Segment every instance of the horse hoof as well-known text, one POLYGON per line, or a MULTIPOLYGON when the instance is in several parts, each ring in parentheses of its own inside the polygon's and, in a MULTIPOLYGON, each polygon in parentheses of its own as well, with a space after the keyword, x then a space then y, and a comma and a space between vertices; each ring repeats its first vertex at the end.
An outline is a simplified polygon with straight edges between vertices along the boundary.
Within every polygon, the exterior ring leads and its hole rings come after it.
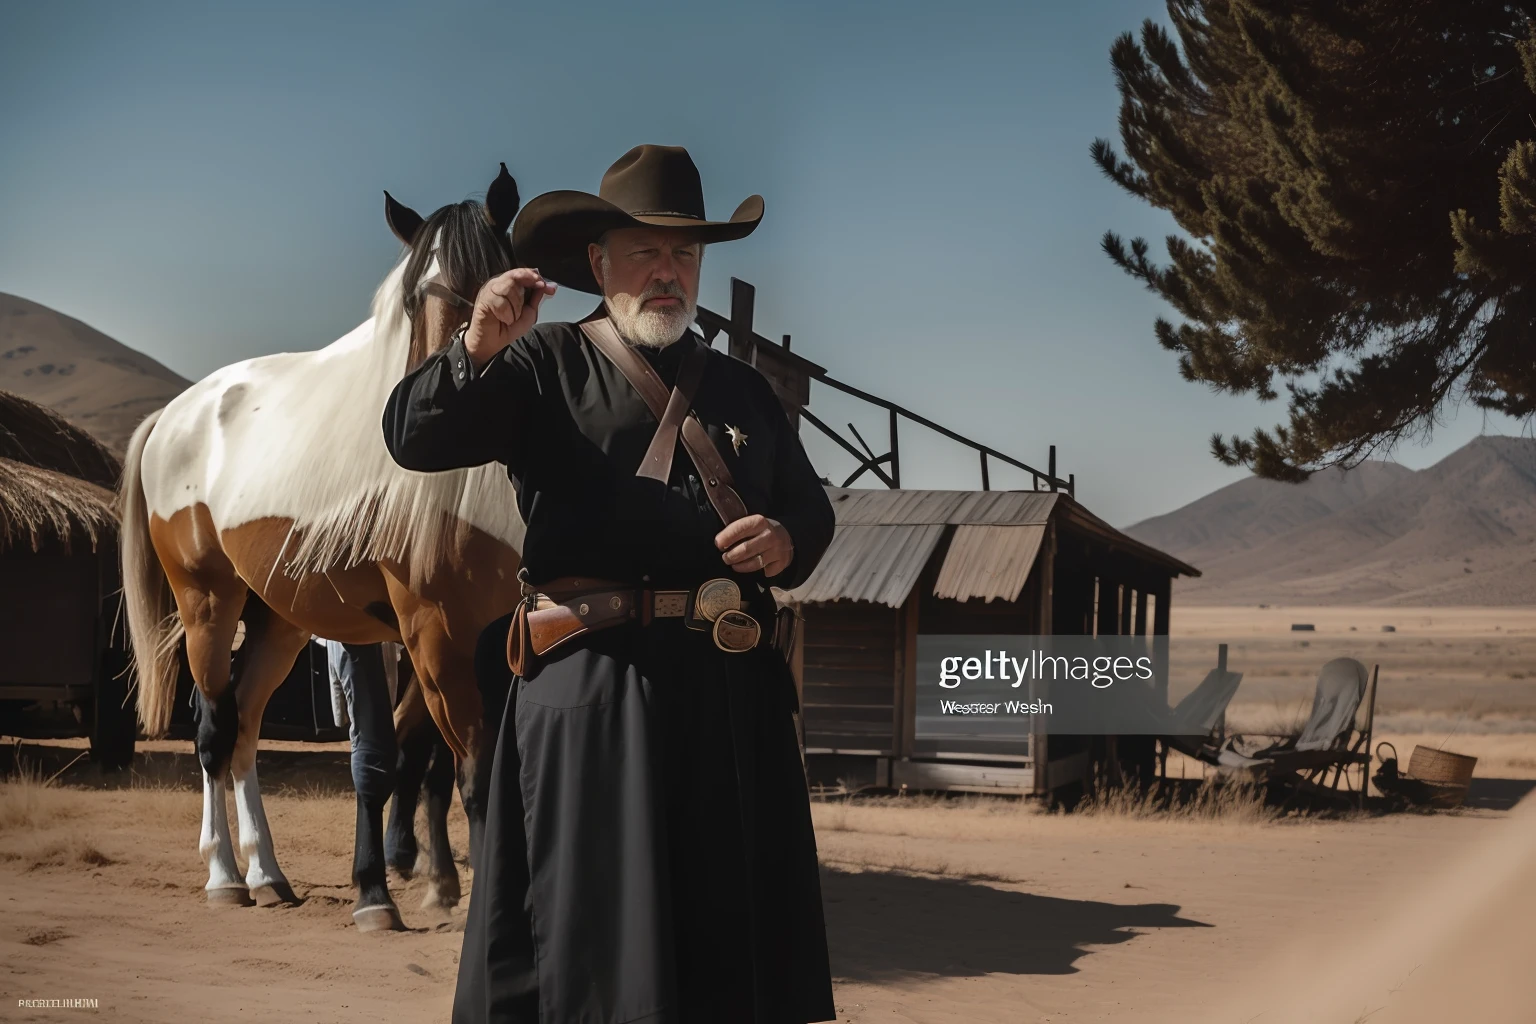
POLYGON ((250 890, 251 896, 258 906, 272 906, 282 904, 297 905, 301 902, 297 897, 289 883, 285 881, 267 885, 259 886, 250 890))
POLYGON ((211 906, 238 907, 252 906, 254 902, 249 893, 248 889, 244 887, 220 887, 205 890, 207 903, 211 906))
POLYGON ((460 903, 461 895, 457 886, 444 886, 430 885, 422 903, 422 910, 427 911, 448 912, 460 903))
POLYGON ((398 879, 404 882, 410 881, 414 876, 414 860, 409 864, 405 865, 390 863, 387 865, 390 870, 394 872, 398 879))
POLYGON ((353 912, 354 921, 360 932, 396 931, 405 929, 397 908, 391 905, 379 905, 368 907, 357 908, 353 912))

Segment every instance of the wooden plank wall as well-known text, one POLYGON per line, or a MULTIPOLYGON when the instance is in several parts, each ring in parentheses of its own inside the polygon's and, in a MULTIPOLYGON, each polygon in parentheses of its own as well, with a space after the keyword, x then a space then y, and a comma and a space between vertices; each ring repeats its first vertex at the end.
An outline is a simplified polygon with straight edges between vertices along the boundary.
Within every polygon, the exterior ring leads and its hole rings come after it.
POLYGON ((898 691, 899 610, 871 603, 845 601, 805 606, 804 610, 802 664, 802 720, 805 748, 871 751, 889 755, 896 752, 895 713, 898 691))

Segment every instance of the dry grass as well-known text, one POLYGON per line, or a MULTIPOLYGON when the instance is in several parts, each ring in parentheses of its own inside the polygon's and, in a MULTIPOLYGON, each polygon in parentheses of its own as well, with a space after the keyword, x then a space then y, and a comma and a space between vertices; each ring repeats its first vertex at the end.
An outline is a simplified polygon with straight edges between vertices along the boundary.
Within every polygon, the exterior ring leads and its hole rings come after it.
POLYGON ((48 867, 98 867, 117 863, 114 859, 106 855, 88 838, 75 831, 60 835, 43 834, 25 837, 17 842, 9 842, 0 847, 0 861, 19 862, 28 871, 48 867))
POLYGON ((1074 812, 1089 817, 1142 820, 1186 821, 1225 825, 1261 825, 1279 820, 1281 812, 1266 804, 1264 787, 1244 782, 1225 782, 1215 777, 1205 778, 1194 793, 1186 797, 1172 798, 1165 792, 1134 787, 1104 789, 1083 800, 1074 812))
POLYGON ((980 795, 951 796, 917 795, 860 798, 813 803, 812 809, 815 831, 830 838, 838 833, 927 840, 1024 840, 1119 835, 1177 834, 1207 826, 1235 829, 1266 828, 1281 819, 1280 813, 1264 806, 1263 793, 1254 786, 1213 779, 1204 782, 1194 794, 1179 800, 1122 790, 1106 791, 1080 803, 1072 813, 1052 812, 1035 801, 980 795))
POLYGON ((61 784, 56 773, 47 776, 37 764, 18 756, 14 773, 0 782, 0 861, 17 865, 27 871, 50 867, 99 867, 120 862, 118 858, 103 851, 95 837, 126 827, 195 830, 200 820, 200 808, 186 791, 154 780, 133 779, 128 787, 108 794, 61 784), (111 801, 104 808, 104 796, 111 801))
POLYGON ((18 759, 15 773, 0 784, 0 836, 17 831, 34 830, 63 818, 78 816, 80 808, 71 804, 63 794, 64 790, 51 778, 44 775, 39 767, 23 759, 18 759))
POLYGON ((822 863, 846 871, 885 871, 903 874, 939 877, 972 882, 1010 883, 1014 884, 1026 881, 1023 877, 1006 873, 959 865, 947 858, 924 857, 913 854, 903 846, 895 850, 849 852, 820 858, 822 863))

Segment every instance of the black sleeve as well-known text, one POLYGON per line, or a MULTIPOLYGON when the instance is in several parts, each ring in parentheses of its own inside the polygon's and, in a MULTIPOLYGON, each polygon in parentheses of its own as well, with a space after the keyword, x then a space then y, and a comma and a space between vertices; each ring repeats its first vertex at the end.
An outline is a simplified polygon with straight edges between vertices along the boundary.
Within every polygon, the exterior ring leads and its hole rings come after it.
POLYGON ((506 463, 516 460, 529 437, 528 425, 535 420, 538 389, 529 335, 511 344, 477 372, 460 338, 425 361, 396 385, 386 404, 382 424, 386 445, 398 465, 410 470, 431 472, 473 467, 494 461, 506 463))
POLYGON ((789 533, 795 548, 790 565, 778 575, 767 580, 774 587, 790 589, 804 583, 826 552, 834 534, 835 518, 830 500, 780 402, 765 378, 758 377, 769 408, 767 414, 776 434, 774 448, 775 454, 769 516, 782 524, 789 533))

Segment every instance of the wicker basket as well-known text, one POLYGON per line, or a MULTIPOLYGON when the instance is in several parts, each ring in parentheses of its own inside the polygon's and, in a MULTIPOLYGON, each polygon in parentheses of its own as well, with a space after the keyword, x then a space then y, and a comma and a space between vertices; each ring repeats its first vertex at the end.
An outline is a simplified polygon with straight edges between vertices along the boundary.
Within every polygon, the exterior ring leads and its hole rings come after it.
POLYGON ((1406 774, 1426 782, 1460 785, 1467 785, 1472 778, 1477 758, 1416 745, 1412 753, 1406 774))
POLYGON ((1477 758, 1418 745, 1412 753, 1406 774, 1416 781, 1424 783, 1430 794, 1429 805, 1440 808, 1453 808, 1461 805, 1466 796, 1477 758))

